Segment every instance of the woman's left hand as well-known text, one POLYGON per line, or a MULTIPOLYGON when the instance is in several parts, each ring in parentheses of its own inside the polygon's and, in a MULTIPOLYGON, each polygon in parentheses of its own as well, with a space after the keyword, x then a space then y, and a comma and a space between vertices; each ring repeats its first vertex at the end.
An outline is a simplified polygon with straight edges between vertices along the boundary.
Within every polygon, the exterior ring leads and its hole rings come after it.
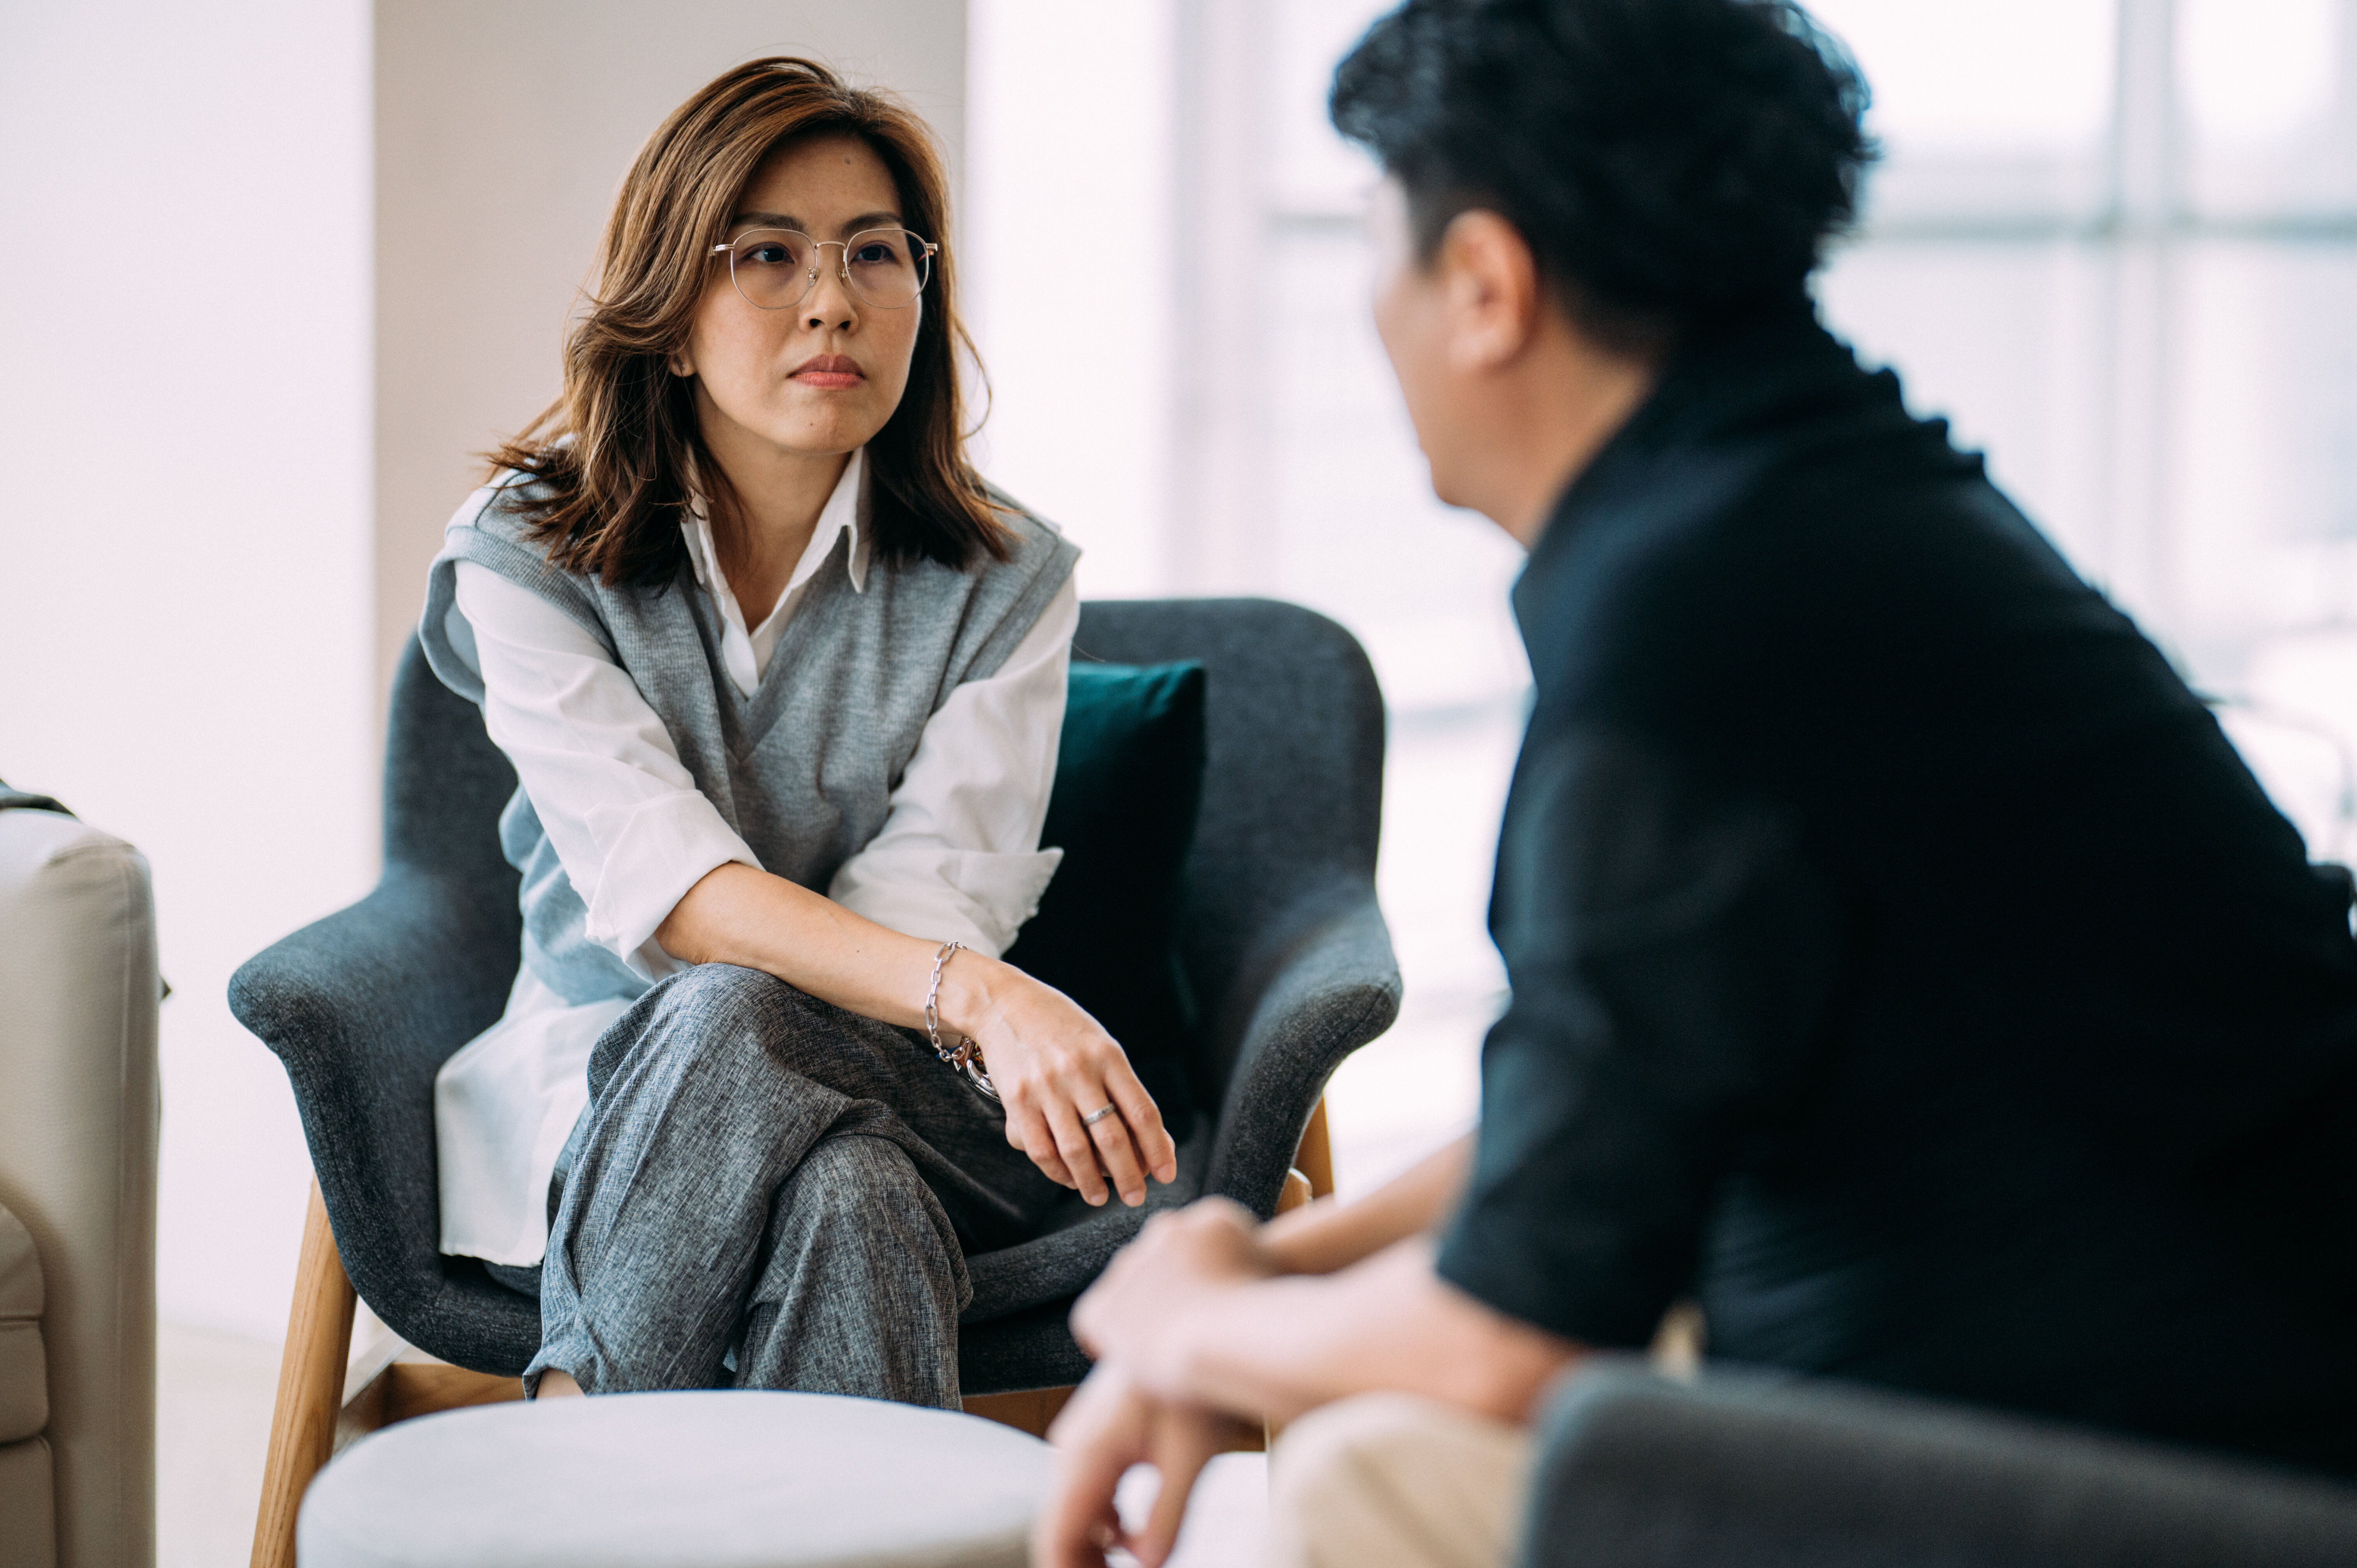
POLYGON ((1024 1150, 1049 1178, 1077 1190, 1093 1206, 1107 1200, 1107 1177, 1125 1203, 1134 1207, 1145 1201, 1146 1176, 1166 1183, 1177 1176, 1175 1147, 1153 1099, 1141 1084, 1120 1046, 1089 1014, 1063 993, 1004 962, 968 951, 959 953, 943 968, 941 993, 942 1023, 974 1039, 1005 1108, 1008 1144, 1024 1150))

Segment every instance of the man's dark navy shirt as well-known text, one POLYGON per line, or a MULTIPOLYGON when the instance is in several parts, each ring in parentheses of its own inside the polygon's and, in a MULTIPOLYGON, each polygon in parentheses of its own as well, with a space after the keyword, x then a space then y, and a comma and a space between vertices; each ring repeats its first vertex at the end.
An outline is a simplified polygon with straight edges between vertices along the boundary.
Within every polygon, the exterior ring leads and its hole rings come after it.
POLYGON ((2357 1472, 2357 961, 2344 883, 2318 869, 2198 699, 2131 622, 2081 580, 1964 454, 1799 308, 1690 343, 1647 403, 1564 495, 1513 594, 1537 688, 1501 834, 1491 920, 1513 993, 1484 1050, 1484 1120, 1471 1187, 1440 1251, 1442 1275, 1501 1311, 1589 1346, 1642 1346, 1677 1297, 1702 1303, 1711 1355, 1893 1386, 2357 1472))

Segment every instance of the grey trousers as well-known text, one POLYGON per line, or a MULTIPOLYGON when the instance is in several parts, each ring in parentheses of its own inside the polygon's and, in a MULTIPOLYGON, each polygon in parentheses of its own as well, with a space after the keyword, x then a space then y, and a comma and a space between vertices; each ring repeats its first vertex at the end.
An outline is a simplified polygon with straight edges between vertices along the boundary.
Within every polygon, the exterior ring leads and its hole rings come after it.
POLYGON ((548 1368, 567 1371, 587 1393, 730 1386, 852 1394, 957 1409, 957 1317, 971 1295, 963 1252, 1005 1247, 1037 1233, 1064 1192, 1005 1140, 1003 1114, 937 1059, 920 1036, 844 1012, 759 971, 706 963, 671 977, 647 993, 597 1044, 589 1066, 591 1102, 575 1133, 540 1280, 544 1340, 524 1378, 532 1391, 548 1368))

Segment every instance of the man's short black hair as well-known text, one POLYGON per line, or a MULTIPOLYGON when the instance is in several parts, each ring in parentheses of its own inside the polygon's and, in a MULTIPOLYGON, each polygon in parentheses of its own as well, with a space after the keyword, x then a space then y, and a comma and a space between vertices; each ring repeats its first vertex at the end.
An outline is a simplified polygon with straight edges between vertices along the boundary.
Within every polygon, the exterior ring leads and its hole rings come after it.
POLYGON ((1496 210, 1519 230, 1577 322, 1615 346, 1655 343, 1688 326, 1801 298, 1826 239, 1853 217, 1860 172, 1874 152, 1860 125, 1867 89, 1845 52, 1787 0, 1409 0, 1376 22, 1336 71, 1329 109, 1339 132, 1367 147, 1405 190, 1418 246, 1428 260, 1453 218, 1472 207, 1496 210))

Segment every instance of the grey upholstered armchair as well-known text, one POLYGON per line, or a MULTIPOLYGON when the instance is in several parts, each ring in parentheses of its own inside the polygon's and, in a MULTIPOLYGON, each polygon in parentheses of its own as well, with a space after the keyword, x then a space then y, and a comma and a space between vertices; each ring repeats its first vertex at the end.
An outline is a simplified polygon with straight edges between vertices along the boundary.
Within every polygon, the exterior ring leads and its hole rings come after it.
MULTIPOLYGON (((306 1241, 261 1533, 290 1541, 294 1504, 326 1453, 340 1395, 310 1386, 342 1376, 351 1285, 400 1337, 458 1367, 512 1379, 538 1346, 538 1304, 493 1282, 476 1262, 440 1254, 431 1086, 447 1058, 500 1015, 519 959, 516 875, 500 855, 495 822, 515 782, 473 707, 438 684, 413 643, 395 682, 386 763, 383 878, 362 902, 283 940, 241 969, 231 988, 235 1014, 283 1059, 295 1090, 324 1204, 306 1241)), ((1147 1208, 1222 1193, 1265 1214, 1276 1206, 1297 1162, 1323 1190, 1321 1089, 1337 1064, 1394 1019, 1400 982, 1373 889, 1384 741, 1382 699, 1364 654, 1345 630, 1305 608, 1254 599, 1086 604, 1076 656, 1125 664, 1198 660, 1207 668, 1207 760, 1181 938, 1181 962, 1200 1008, 1192 1072, 1203 1110, 1180 1152, 1180 1178, 1147 1208)), ((1074 1199, 1065 1227, 1030 1243, 968 1260, 975 1294, 962 1340, 961 1378, 971 1396, 1059 1389, 1087 1370, 1065 1325, 1071 1300, 1145 1219, 1145 1210, 1092 1210, 1074 1199)), ((1039 1403, 990 1412, 1031 1426, 1053 1412, 1039 1403)))
POLYGON ((1597 1363, 1569 1380, 1542 1415, 1523 1562, 1527 1568, 2314 1568, 2357 1563, 2357 1486, 1965 1407, 1835 1383, 1718 1369, 1688 1385, 1660 1377, 1635 1361, 1597 1363))

